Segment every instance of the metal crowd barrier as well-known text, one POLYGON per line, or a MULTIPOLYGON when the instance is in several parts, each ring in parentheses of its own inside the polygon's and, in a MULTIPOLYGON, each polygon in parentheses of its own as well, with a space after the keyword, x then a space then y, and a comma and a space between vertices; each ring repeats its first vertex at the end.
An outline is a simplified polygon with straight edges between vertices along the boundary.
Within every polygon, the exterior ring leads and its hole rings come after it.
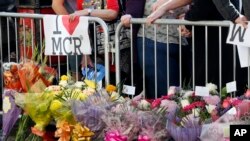
MULTIPOLYGON (((35 47, 38 47, 40 51, 41 57, 43 57, 43 53, 41 52, 43 44, 43 26, 42 24, 44 15, 40 14, 34 14, 14 13, 0 12, 0 46, 1 78, 0 83, 1 81, 1 95, 3 92, 4 87, 3 76, 3 69, 2 64, 5 62, 19 62, 22 57, 20 56, 27 56, 34 51, 35 47), (28 51, 26 46, 30 46, 28 51), (16 54, 12 54, 13 51, 16 54), (19 47, 22 46, 22 49, 19 47)), ((104 53, 105 75, 105 85, 109 84, 110 80, 109 75, 109 53, 108 44, 109 37, 108 32, 108 28, 106 24, 102 19, 95 17, 89 17, 89 23, 93 24, 94 27, 98 25, 102 27, 104 36, 103 37, 105 49, 104 53)), ((62 73, 62 69, 61 66, 63 62, 61 60, 61 56, 48 56, 48 65, 53 67, 57 67, 59 77, 62 73), (52 64, 53 58, 56 63, 52 64)), ((96 34, 94 34, 94 50, 95 50, 93 62, 95 66, 97 62, 96 60, 97 56, 96 41, 96 34)), ((65 63, 67 70, 66 74, 69 71, 69 62, 68 55, 65 63)), ((80 64, 80 62, 76 62, 76 64, 80 64)), ((95 28, 94 29, 94 33, 96 33, 95 28)), ((77 72, 78 74, 78 67, 77 72)))
MULTIPOLYGON (((230 21, 196 21, 194 22, 176 19, 160 19, 155 21, 152 25, 154 28, 154 48, 157 48, 156 43, 157 36, 156 31, 158 25, 162 25, 166 26, 166 31, 167 35, 166 40, 168 40, 169 25, 182 25, 189 26, 191 29, 192 37, 188 39, 190 39, 189 46, 191 46, 192 52, 193 53, 189 55, 192 60, 192 68, 190 85, 193 91, 196 85, 196 80, 202 76, 197 76, 197 72, 195 72, 195 66, 199 64, 195 64, 195 47, 196 49, 195 43, 196 37, 194 33, 195 29, 203 27, 204 29, 204 33, 205 40, 204 44, 205 52, 204 56, 205 64, 205 70, 204 74, 205 80, 204 84, 209 83, 209 79, 208 72, 209 70, 208 61, 212 56, 208 56, 208 47, 210 42, 212 42, 208 40, 208 29, 211 27, 217 28, 218 32, 217 33, 219 37, 218 39, 218 49, 219 59, 217 60, 219 64, 218 69, 219 82, 217 85, 219 90, 226 85, 222 84, 223 79, 223 75, 222 70, 225 69, 232 71, 231 76, 233 77, 229 81, 233 81, 237 79, 237 74, 236 70, 240 69, 238 60, 238 55, 236 55, 236 46, 232 46, 232 50, 231 54, 233 58, 231 64, 233 65, 227 68, 222 68, 223 64, 228 61, 222 59, 224 56, 222 44, 224 42, 222 39, 223 36, 222 33, 223 28, 229 27, 230 21)), ((120 59, 120 53, 119 34, 121 29, 125 27, 120 23, 116 30, 116 34, 115 38, 116 44, 116 82, 117 84, 123 80, 121 80, 120 59)), ((148 25, 146 23, 146 19, 138 18, 132 18, 131 20, 130 29, 131 37, 133 36, 132 26, 140 24, 143 31, 143 52, 147 46, 145 43, 145 31, 148 25)), ((181 34, 179 30, 179 35, 179 76, 179 87, 185 87, 183 83, 184 83, 182 76, 182 54, 183 54, 181 46, 181 34)), ((131 48, 130 64, 131 72, 130 76, 131 80, 130 85, 134 86, 135 77, 133 64, 135 59, 134 56, 136 56, 134 52, 135 44, 134 46, 131 38, 131 48)), ((145 63, 147 63, 144 58, 148 56, 143 55, 143 66, 142 70, 143 82, 142 82, 144 94, 147 96, 147 92, 145 92, 146 87, 145 83, 145 63)), ((247 79, 245 86, 250 86, 250 70, 248 66, 248 70, 244 69, 242 70, 246 70, 244 74, 247 79)), ((166 89, 169 88, 169 71, 167 71, 167 84, 166 89)), ((155 84, 155 97, 158 97, 157 88, 158 83, 155 84)), ((167 65, 167 70, 171 69, 169 67, 169 63, 161 65, 167 65)), ((157 62, 155 57, 155 73, 156 71, 157 62)), ((157 82, 157 74, 155 74, 154 80, 157 82)), ((168 63, 169 61, 169 54, 166 57, 168 63)), ((156 50, 151 54, 156 56, 156 50)), ((169 49, 168 43, 166 44, 167 51, 169 49)), ((218 92, 221 94, 221 91, 218 92)))

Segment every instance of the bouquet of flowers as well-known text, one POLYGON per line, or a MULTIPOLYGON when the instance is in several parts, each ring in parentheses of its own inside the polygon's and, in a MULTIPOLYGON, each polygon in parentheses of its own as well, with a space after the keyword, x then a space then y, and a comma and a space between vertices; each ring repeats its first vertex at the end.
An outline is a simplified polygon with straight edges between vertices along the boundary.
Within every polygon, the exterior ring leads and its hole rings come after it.
POLYGON ((181 90, 179 87, 176 92, 176 87, 174 90, 170 89, 170 92, 168 92, 172 94, 164 97, 165 99, 175 101, 178 105, 175 112, 172 112, 176 114, 175 115, 168 119, 167 129, 169 133, 174 139, 174 140, 179 141, 185 140, 187 139, 191 141, 196 141, 200 135, 202 125, 211 122, 211 113, 213 109, 215 109, 216 105, 220 102, 220 98, 217 96, 218 92, 216 91, 217 87, 210 83, 205 86, 209 88, 209 90, 210 96, 204 97, 196 96, 194 91, 186 90, 181 90))
POLYGON ((125 103, 120 103, 113 107, 112 108, 111 110, 106 112, 102 117, 102 119, 106 125, 104 131, 104 140, 107 141, 121 141, 119 140, 127 141, 131 141, 135 139, 139 130, 139 125, 137 111, 135 111, 133 107, 130 105, 130 101, 126 101, 125 103))

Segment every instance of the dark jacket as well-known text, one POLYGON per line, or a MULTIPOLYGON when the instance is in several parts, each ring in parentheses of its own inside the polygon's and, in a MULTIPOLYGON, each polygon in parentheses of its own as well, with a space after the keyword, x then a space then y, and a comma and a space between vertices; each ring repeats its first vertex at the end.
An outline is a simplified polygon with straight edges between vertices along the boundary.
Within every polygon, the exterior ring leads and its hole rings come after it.
MULTIPOLYGON (((224 19, 228 20, 235 21, 235 19, 239 16, 239 12, 238 11, 235 7, 230 1, 231 0, 213 0, 214 3, 220 13, 224 18, 224 19)), ((250 0, 246 0, 248 1, 250 0)))
MULTIPOLYGON (((186 13, 185 18, 187 20, 193 21, 206 20, 222 20, 223 18, 218 11, 216 7, 212 1, 213 0, 193 0, 190 6, 190 10, 186 13)), ((214 0, 217 1, 222 1, 220 0, 214 0)))
POLYGON ((250 0, 242 0, 243 10, 244 10, 244 14, 248 19, 249 21, 250 19, 250 0))
MULTIPOLYGON (((126 14, 130 14, 133 18, 141 18, 143 17, 144 9, 145 4, 146 0, 128 0, 126 6, 126 14)), ((133 25, 133 35, 136 36, 137 36, 138 31, 140 27, 140 25, 136 24, 137 25, 133 25)))

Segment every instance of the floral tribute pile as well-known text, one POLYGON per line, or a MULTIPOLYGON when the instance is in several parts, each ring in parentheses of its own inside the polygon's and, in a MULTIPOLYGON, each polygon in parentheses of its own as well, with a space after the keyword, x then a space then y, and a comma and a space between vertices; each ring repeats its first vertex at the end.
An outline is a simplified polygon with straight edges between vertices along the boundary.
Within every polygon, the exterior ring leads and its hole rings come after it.
MULTIPOLYGON (((69 76, 63 75, 60 79, 59 85, 54 85, 46 86, 42 91, 30 90, 32 86, 26 90, 22 88, 18 89, 11 87, 6 87, 4 95, 9 97, 6 101, 4 98, 4 109, 8 109, 5 116, 10 117, 16 117, 20 114, 22 115, 19 121, 19 127, 16 137, 17 141, 23 140, 34 141, 40 140, 47 141, 91 141, 89 140, 98 141, 164 141, 170 139, 177 141, 195 141, 199 139, 206 140, 219 140, 223 141, 229 138, 229 124, 250 124, 249 119, 243 120, 247 117, 250 110, 250 89, 242 97, 220 97, 217 91, 217 87, 212 83, 205 85, 209 90, 209 96, 198 96, 195 91, 182 89, 178 87, 170 87, 167 95, 151 100, 145 99, 143 95, 139 95, 132 98, 126 97, 126 95, 118 93, 118 87, 111 85, 106 86, 106 88, 97 88, 97 84, 93 81, 85 79, 84 81, 73 82, 69 76), (215 132, 219 135, 211 137, 211 128, 219 129, 215 132)), ((5 138, 7 137, 17 119, 7 118, 4 123, 5 138)))

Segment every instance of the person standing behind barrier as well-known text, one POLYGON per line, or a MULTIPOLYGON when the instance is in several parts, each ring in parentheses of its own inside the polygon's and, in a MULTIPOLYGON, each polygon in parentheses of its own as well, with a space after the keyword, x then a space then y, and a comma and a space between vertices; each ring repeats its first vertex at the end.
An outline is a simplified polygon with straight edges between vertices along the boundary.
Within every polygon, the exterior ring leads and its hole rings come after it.
MULTIPOLYGON (((109 21, 113 21, 117 19, 119 12, 119 5, 117 0, 100 0, 102 1, 100 5, 96 6, 98 5, 92 4, 94 5, 90 4, 89 3, 89 7, 84 7, 86 8, 79 10, 73 12, 75 13, 70 14, 70 20, 73 21, 76 16, 87 16, 98 17, 102 19, 107 22, 109 21)), ((82 67, 87 67, 85 66, 89 65, 93 67, 93 64, 90 57, 91 56, 87 56, 87 61, 84 55, 82 58, 82 67)), ((91 1, 89 2, 93 2, 95 1, 91 1)))
MULTIPOLYGON (((136 94, 140 94, 143 88, 142 83, 142 71, 140 67, 139 66, 137 58, 136 59, 137 53, 137 34, 139 30, 141 25, 137 24, 134 24, 132 30, 133 34, 132 38, 133 46, 133 58, 134 56, 133 63, 134 68, 133 71, 134 81, 134 85, 136 88, 136 94)), ((144 8, 146 0, 127 0, 126 7, 125 16, 124 14, 121 18, 121 21, 124 26, 129 27, 130 25, 130 20, 132 17, 135 18, 143 18, 144 8)))
MULTIPOLYGON (((56 14, 61 15, 67 15, 72 13, 77 10, 78 4, 77 0, 52 0, 52 8, 56 14)), ((81 75, 80 71, 78 71, 77 72, 78 66, 77 61, 80 65, 81 59, 81 55, 77 55, 77 57, 75 56, 68 56, 68 59, 71 73, 73 79, 76 80, 78 78, 79 81, 81 77, 81 75), (76 73, 78 72, 78 74, 76 73)))
MULTIPOLYGON (((169 85, 175 86, 179 86, 179 34, 177 30, 177 26, 173 25, 169 25, 168 43, 166 39, 167 39, 166 26, 160 25, 156 28, 157 32, 157 46, 156 44, 157 56, 157 97, 167 94, 167 71, 169 71, 169 85), (167 70, 167 44, 169 44, 169 70, 167 70)), ((154 55, 154 26, 147 26, 145 32, 145 68, 146 86, 146 91, 145 93, 147 98, 155 98, 155 73, 154 68, 155 70, 154 55)), ((141 69, 143 65, 142 62, 143 51, 142 47, 143 43, 143 30, 141 27, 138 33, 137 45, 138 51, 138 59, 141 69)), ((159 0, 155 2, 155 0, 147 0, 144 9, 144 18, 151 14, 153 5, 161 5, 164 0, 159 0)), ((168 19, 174 19, 187 10, 185 8, 181 8, 171 13, 168 13, 161 18, 168 19)), ((182 51, 186 53, 188 52, 187 41, 184 39, 182 39, 182 51)), ((124 25, 132 16, 128 16, 121 19, 124 20, 124 25)))
MULTIPOLYGON (((147 18, 147 22, 151 23, 160 17, 165 13, 169 11, 184 5, 191 4, 190 10, 186 13, 185 19, 193 21, 205 20, 206 21, 211 20, 209 21, 218 20, 224 20, 223 16, 218 12, 223 9, 234 8, 234 7, 229 0, 184 0, 170 0, 162 5, 147 18), (222 4, 220 10, 218 7, 218 3, 222 4)), ((214 83, 218 85, 220 80, 219 79, 219 42, 219 28, 215 27, 208 27, 208 34, 207 32, 208 38, 208 58, 209 56, 208 63, 208 82, 214 83)), ((195 48, 195 73, 196 77, 195 82, 196 85, 205 85, 205 41, 206 43, 205 36, 205 27, 194 27, 194 36, 195 40, 194 44, 195 48)), ((226 82, 233 81, 233 68, 232 64, 233 60, 232 54, 233 50, 232 45, 226 44, 226 40, 228 28, 222 28, 222 32, 221 46, 223 51, 222 54, 222 86, 225 86, 226 82)), ((237 82, 237 90, 244 90, 247 83, 245 75, 247 75, 247 72, 239 67, 239 63, 237 62, 236 78, 237 82)), ((233 13, 226 13, 232 16, 232 21, 237 22, 237 20, 242 20, 246 18, 237 11, 233 11, 233 13)), ((242 94, 242 91, 239 91, 239 94, 242 94)))

